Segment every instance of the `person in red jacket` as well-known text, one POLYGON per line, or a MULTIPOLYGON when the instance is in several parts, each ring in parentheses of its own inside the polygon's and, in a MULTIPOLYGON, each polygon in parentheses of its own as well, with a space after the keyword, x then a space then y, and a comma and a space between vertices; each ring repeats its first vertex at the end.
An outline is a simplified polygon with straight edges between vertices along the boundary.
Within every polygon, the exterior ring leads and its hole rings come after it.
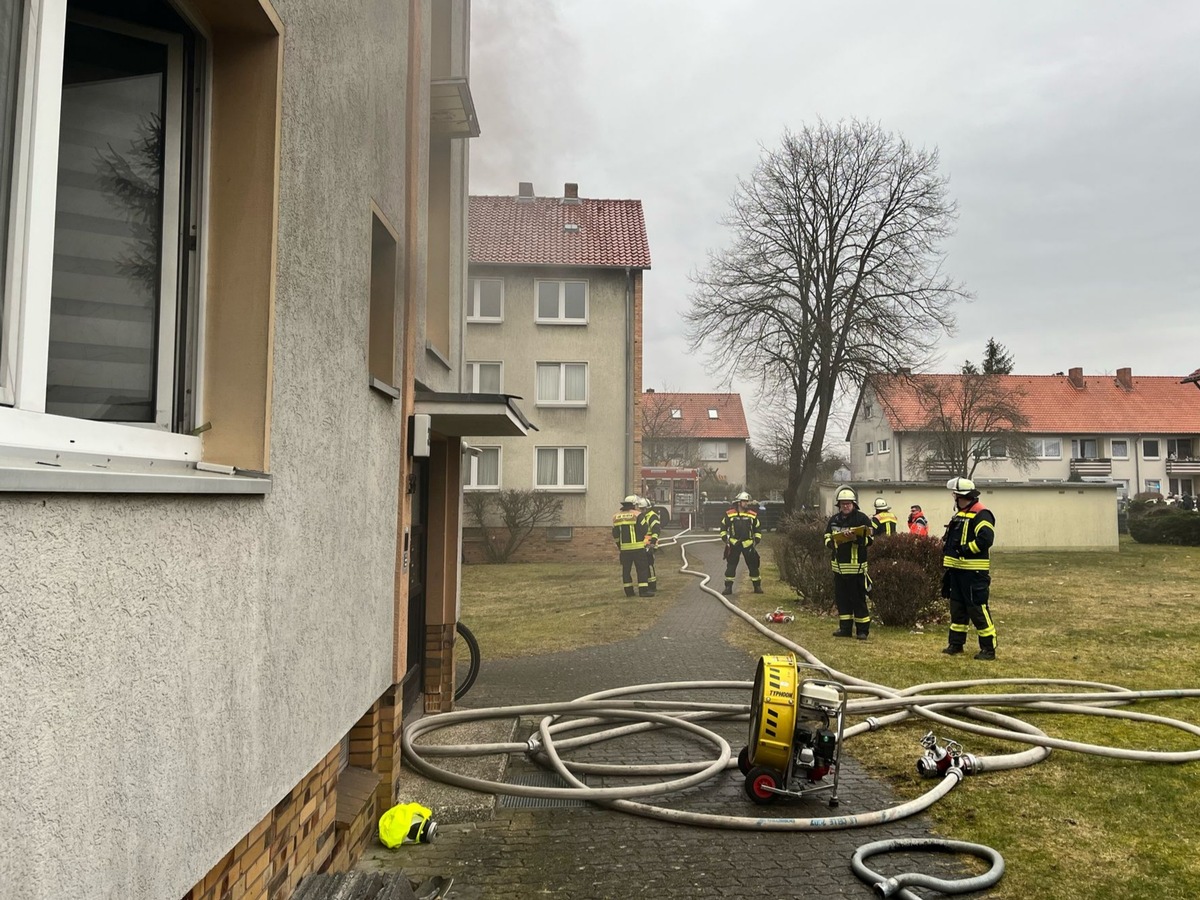
POLYGON ((928 523, 923 513, 922 508, 918 505, 913 505, 910 509, 910 514, 908 518, 908 527, 910 533, 922 536, 928 536, 928 523))

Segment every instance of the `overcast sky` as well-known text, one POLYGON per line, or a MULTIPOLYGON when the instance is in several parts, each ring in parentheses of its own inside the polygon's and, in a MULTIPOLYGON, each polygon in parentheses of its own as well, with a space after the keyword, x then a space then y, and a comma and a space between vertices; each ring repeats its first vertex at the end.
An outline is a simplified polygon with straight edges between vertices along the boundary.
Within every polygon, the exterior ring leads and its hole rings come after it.
MULTIPOLYGON (((1177 0, 1135 3, 1098 0, 795 2, 791 0, 473 0, 471 83, 483 134, 471 146, 471 192, 515 195, 519 181, 532 181, 538 196, 561 196, 563 182, 578 182, 581 197, 642 200, 654 266, 645 278, 645 387, 683 391, 715 391, 719 382, 687 348, 682 318, 689 305, 690 277, 729 237, 721 223, 738 178, 750 175, 764 146, 776 146, 785 128, 855 117, 874 120, 919 146, 937 148, 959 210, 957 233, 947 245, 946 270, 977 298, 959 307, 957 333, 939 340, 943 371, 952 371, 967 357, 978 360, 988 336, 1008 347, 1020 374, 1049 374, 1077 366, 1094 375, 1130 366, 1136 374, 1187 375, 1200 364, 1200 2, 1177 0)), ((754 399, 743 385, 747 410, 753 414, 754 399)))

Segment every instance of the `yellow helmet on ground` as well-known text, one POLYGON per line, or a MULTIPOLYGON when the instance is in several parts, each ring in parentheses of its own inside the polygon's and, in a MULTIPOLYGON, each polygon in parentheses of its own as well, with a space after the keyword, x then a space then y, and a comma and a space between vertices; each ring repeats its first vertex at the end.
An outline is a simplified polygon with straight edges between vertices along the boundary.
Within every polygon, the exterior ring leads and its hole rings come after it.
POLYGON ((849 501, 857 504, 857 493, 850 487, 845 485, 839 488, 835 496, 835 502, 840 503, 844 501, 849 501))

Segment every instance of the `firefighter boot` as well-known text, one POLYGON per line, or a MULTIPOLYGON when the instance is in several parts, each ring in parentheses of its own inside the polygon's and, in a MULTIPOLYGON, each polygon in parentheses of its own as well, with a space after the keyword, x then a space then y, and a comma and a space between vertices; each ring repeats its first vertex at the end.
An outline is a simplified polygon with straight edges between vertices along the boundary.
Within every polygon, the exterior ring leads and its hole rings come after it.
POLYGON ((635 597, 635 590, 631 587, 626 587, 624 590, 625 596, 630 597, 635 597))
POLYGON ((763 594, 764 592, 760 582, 753 582, 753 592, 756 594, 763 594))
POLYGON ((727 596, 733 596, 733 581, 727 580, 722 591, 722 595, 727 596))
POLYGON ((950 644, 941 651, 943 654, 950 655, 956 655, 964 652, 964 648, 962 645, 950 644))

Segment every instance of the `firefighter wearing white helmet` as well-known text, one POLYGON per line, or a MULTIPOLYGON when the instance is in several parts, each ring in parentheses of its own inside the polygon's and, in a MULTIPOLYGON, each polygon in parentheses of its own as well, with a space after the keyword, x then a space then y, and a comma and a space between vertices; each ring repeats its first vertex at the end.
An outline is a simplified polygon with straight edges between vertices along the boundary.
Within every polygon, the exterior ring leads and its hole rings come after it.
POLYGON ((748 493, 742 492, 734 498, 735 502, 722 519, 720 534, 725 546, 726 566, 723 595, 728 596, 733 595, 733 586, 739 559, 745 558, 754 593, 764 593, 761 583, 760 568, 760 558, 757 548, 762 536, 757 512, 748 493))
POLYGON ((891 512, 891 508, 886 499, 882 497, 877 497, 874 502, 875 513, 871 518, 875 536, 885 536, 897 534, 898 518, 891 512))
POLYGON ((629 495, 622 500, 620 510, 613 516, 612 536, 620 555, 624 592, 627 597, 635 596, 634 572, 637 578, 637 593, 643 596, 650 596, 647 555, 644 547, 645 532, 639 525, 641 514, 638 508, 639 496, 629 495))
POLYGON ((874 536, 874 527, 871 519, 858 508, 856 491, 844 485, 835 494, 837 510, 827 523, 824 541, 831 553, 835 597, 839 615, 839 628, 833 633, 834 637, 868 639, 871 618, 866 600, 871 586, 868 571, 867 549, 874 536))
POLYGON ((951 655, 963 653, 970 625, 975 626, 980 650, 973 657, 978 660, 994 660, 996 656, 996 629, 989 609, 990 575, 990 549, 995 539, 995 516, 980 503, 980 493, 971 479, 959 476, 950 479, 945 486, 953 493, 956 510, 946 529, 943 551, 944 573, 942 595, 949 600, 951 620, 947 647, 941 652, 951 655))
POLYGON ((657 511, 653 507, 649 498, 640 497, 638 504, 639 513, 638 526, 643 535, 644 551, 647 559, 648 573, 648 588, 650 596, 655 596, 657 587, 657 581, 655 563, 655 554, 658 541, 661 535, 661 519, 657 511))

